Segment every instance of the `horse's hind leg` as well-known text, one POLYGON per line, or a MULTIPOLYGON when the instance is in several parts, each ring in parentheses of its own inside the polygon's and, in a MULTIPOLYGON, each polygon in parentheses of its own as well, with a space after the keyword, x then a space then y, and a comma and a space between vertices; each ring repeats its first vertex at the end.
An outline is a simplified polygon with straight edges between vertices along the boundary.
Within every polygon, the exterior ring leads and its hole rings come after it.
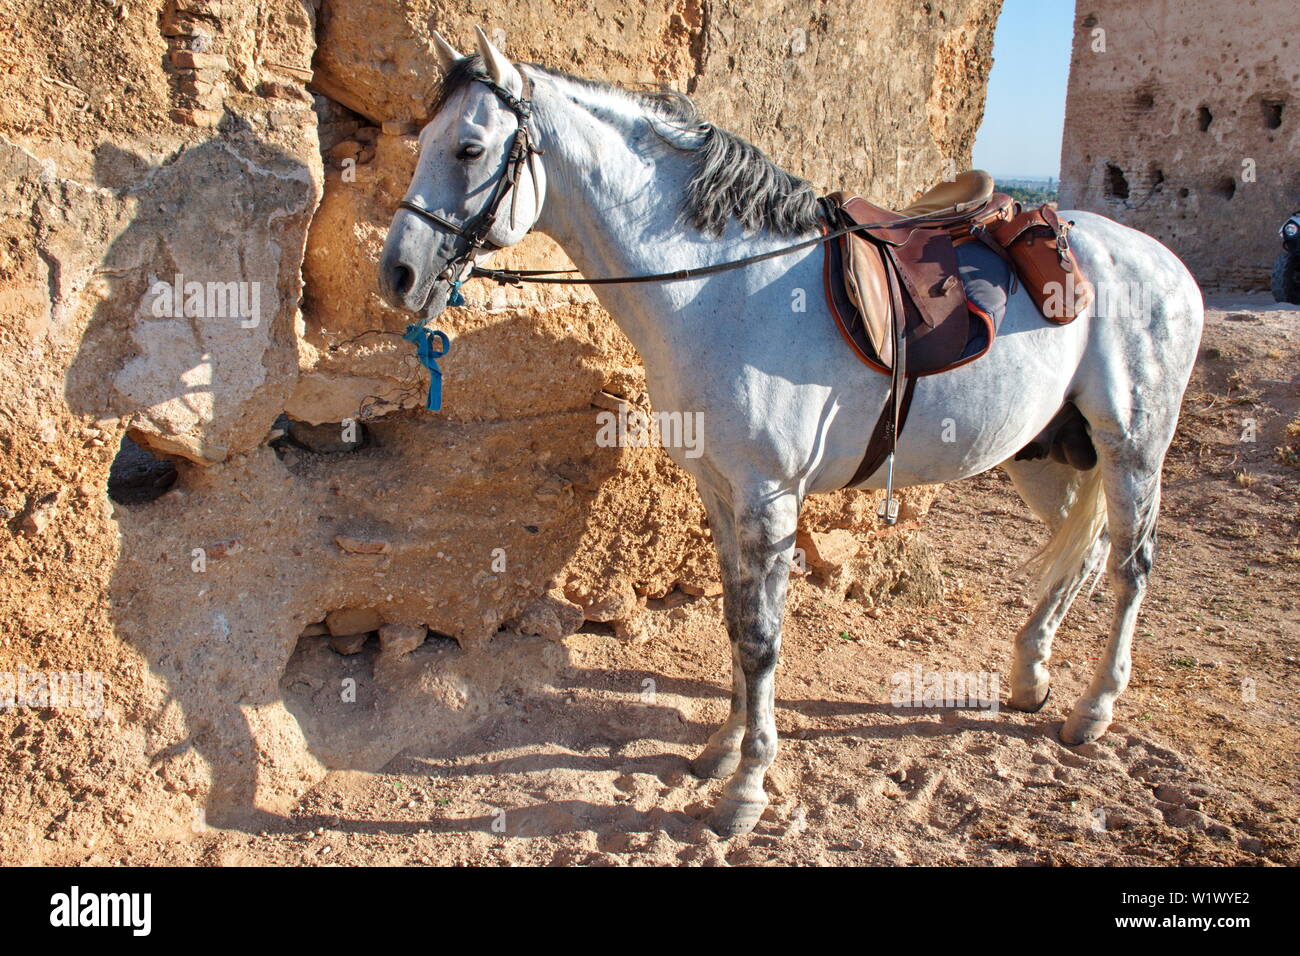
POLYGON ((1131 670, 1131 644, 1156 549, 1156 525, 1160 502, 1161 466, 1176 421, 1172 418, 1156 427, 1119 429, 1093 423, 1093 439, 1097 443, 1106 501, 1107 527, 1111 545, 1107 573, 1116 601, 1108 642, 1086 693, 1077 701, 1061 732, 1063 742, 1073 745, 1092 741, 1103 735, 1113 719, 1114 704, 1127 685, 1131 670))
POLYGON ((702 770, 726 768, 732 760, 721 756, 733 744, 737 714, 741 715, 744 729, 738 760, 710 820, 715 831, 727 836, 749 832, 757 822, 768 802, 763 785, 766 771, 776 757, 777 739, 774 710, 774 682, 799 506, 797 495, 785 490, 765 490, 748 496, 733 507, 733 534, 716 542, 720 552, 731 548, 730 556, 720 556, 724 566, 725 599, 733 656, 742 674, 734 679, 734 688, 743 695, 743 711, 734 701, 731 716, 701 754, 702 770))
MULTIPOLYGON (((1038 604, 1016 637, 1009 706, 1017 710, 1037 712, 1045 703, 1050 691, 1050 675, 1047 667, 1055 634, 1076 596, 1104 558, 1108 539, 1103 535, 1095 539, 1076 568, 1058 577, 1044 589, 1038 604)), ((1035 514, 1054 534, 1059 531, 1089 474, 1062 463, 1045 458, 1036 460, 1008 461, 1001 466, 1007 472, 1021 497, 1035 514)))

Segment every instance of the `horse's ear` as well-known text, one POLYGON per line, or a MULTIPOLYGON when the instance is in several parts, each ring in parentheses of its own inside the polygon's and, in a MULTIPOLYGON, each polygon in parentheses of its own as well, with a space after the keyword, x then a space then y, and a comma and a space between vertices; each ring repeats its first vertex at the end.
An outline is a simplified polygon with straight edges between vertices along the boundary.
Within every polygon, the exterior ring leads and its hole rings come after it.
POLYGON ((433 31, 433 38, 436 51, 442 71, 447 72, 456 61, 462 58, 462 54, 457 51, 439 32, 433 31))
POLYGON ((480 27, 476 26, 475 30, 479 52, 487 69, 489 77, 496 84, 516 96, 522 95, 523 80, 515 66, 494 46, 480 27))

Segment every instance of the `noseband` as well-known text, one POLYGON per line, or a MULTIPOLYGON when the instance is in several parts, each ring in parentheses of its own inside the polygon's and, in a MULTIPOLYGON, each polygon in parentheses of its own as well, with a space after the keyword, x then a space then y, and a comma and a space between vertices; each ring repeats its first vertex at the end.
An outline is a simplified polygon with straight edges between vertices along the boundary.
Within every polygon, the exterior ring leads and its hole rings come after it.
MULTIPOLYGON (((481 249, 494 250, 501 248, 487 238, 495 225, 499 209, 506 196, 519 181, 525 165, 533 175, 534 190, 538 185, 532 158, 543 153, 532 141, 528 126, 532 110, 531 83, 521 70, 522 97, 517 97, 485 76, 474 78, 486 86, 516 115, 518 122, 501 175, 497 178, 488 201, 481 212, 463 224, 458 224, 408 199, 399 202, 399 207, 411 211, 435 226, 465 240, 465 246, 446 262, 438 277, 450 283, 452 289, 447 303, 452 306, 464 305, 464 298, 460 290, 464 268, 481 249)), ((514 225, 517 200, 517 192, 511 199, 510 224, 514 225)))

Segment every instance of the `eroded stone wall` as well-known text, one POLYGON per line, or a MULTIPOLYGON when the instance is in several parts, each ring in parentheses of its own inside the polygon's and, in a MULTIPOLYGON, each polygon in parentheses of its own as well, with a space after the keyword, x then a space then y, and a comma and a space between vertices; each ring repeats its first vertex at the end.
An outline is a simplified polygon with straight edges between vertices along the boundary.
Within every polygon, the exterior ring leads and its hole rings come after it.
POLYGON ((1094 210, 1153 235, 1180 255, 1204 287, 1237 290, 1267 289, 1271 265, 1279 250, 1278 227, 1300 204, 1300 39, 1300 8, 1290 0, 1256 0, 1246 3, 1213 0, 1192 4, 1163 0, 1078 0, 1060 176, 1062 207, 1094 210))
MULTIPOLYGON (((599 620, 633 641, 647 600, 717 592, 709 532, 691 481, 655 449, 597 447, 595 414, 612 400, 646 405, 638 355, 589 293, 470 287, 468 305, 445 316, 456 350, 445 362, 445 412, 423 413, 424 375, 396 335, 406 323, 374 295, 374 262, 415 154, 413 136, 434 85, 431 27, 467 47, 473 23, 483 22, 511 54, 613 82, 667 84, 692 94, 708 117, 747 136, 823 187, 860 187, 884 201, 904 201, 967 157, 980 114, 997 1, 721 5, 695 0, 651 8, 569 0, 477 8, 446 0, 374 3, 184 0, 133 4, 0 1, 0 84, 0 502, 7 520, 0 542, 0 672, 92 671, 105 677, 103 716, 70 707, 0 713, 0 738, 11 742, 0 790, 0 859, 70 859, 110 833, 155 833, 282 810, 329 767, 377 768, 416 733, 466 734, 513 683, 544 679, 556 646, 541 639, 599 620), (302 639, 330 628, 380 630, 386 649, 366 691, 370 702, 404 692, 413 709, 350 710, 376 722, 363 753, 321 740, 329 720, 310 703, 333 689, 284 685, 287 665, 302 639), (115 505, 104 495, 110 466, 125 434, 177 463, 176 487, 148 504, 115 505), (157 286, 184 281, 257 283, 258 314, 196 316, 158 307, 157 286), (334 425, 350 414, 368 430, 362 448, 321 455, 286 442, 274 423, 286 411, 296 420, 334 425), (402 671, 397 660, 412 636, 431 632, 457 640, 460 650, 402 671)), ((838 594, 934 593, 933 562, 913 531, 876 540, 870 496, 835 495, 811 503, 802 536, 821 584, 838 594)), ((563 252, 536 236, 501 258, 508 263, 564 262, 563 252)))

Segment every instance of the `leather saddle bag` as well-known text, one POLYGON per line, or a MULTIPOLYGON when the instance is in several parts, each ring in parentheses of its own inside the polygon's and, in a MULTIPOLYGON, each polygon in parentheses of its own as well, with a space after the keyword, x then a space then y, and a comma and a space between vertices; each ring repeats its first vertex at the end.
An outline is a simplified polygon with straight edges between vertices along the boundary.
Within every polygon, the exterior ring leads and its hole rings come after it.
POLYGON ((1079 268, 1068 240, 1070 224, 1061 222, 1052 203, 1025 210, 1017 203, 1007 210, 1006 218, 982 226, 992 240, 1009 254, 1021 281, 1044 317, 1057 324, 1069 324, 1093 302, 1094 289, 1079 268))

